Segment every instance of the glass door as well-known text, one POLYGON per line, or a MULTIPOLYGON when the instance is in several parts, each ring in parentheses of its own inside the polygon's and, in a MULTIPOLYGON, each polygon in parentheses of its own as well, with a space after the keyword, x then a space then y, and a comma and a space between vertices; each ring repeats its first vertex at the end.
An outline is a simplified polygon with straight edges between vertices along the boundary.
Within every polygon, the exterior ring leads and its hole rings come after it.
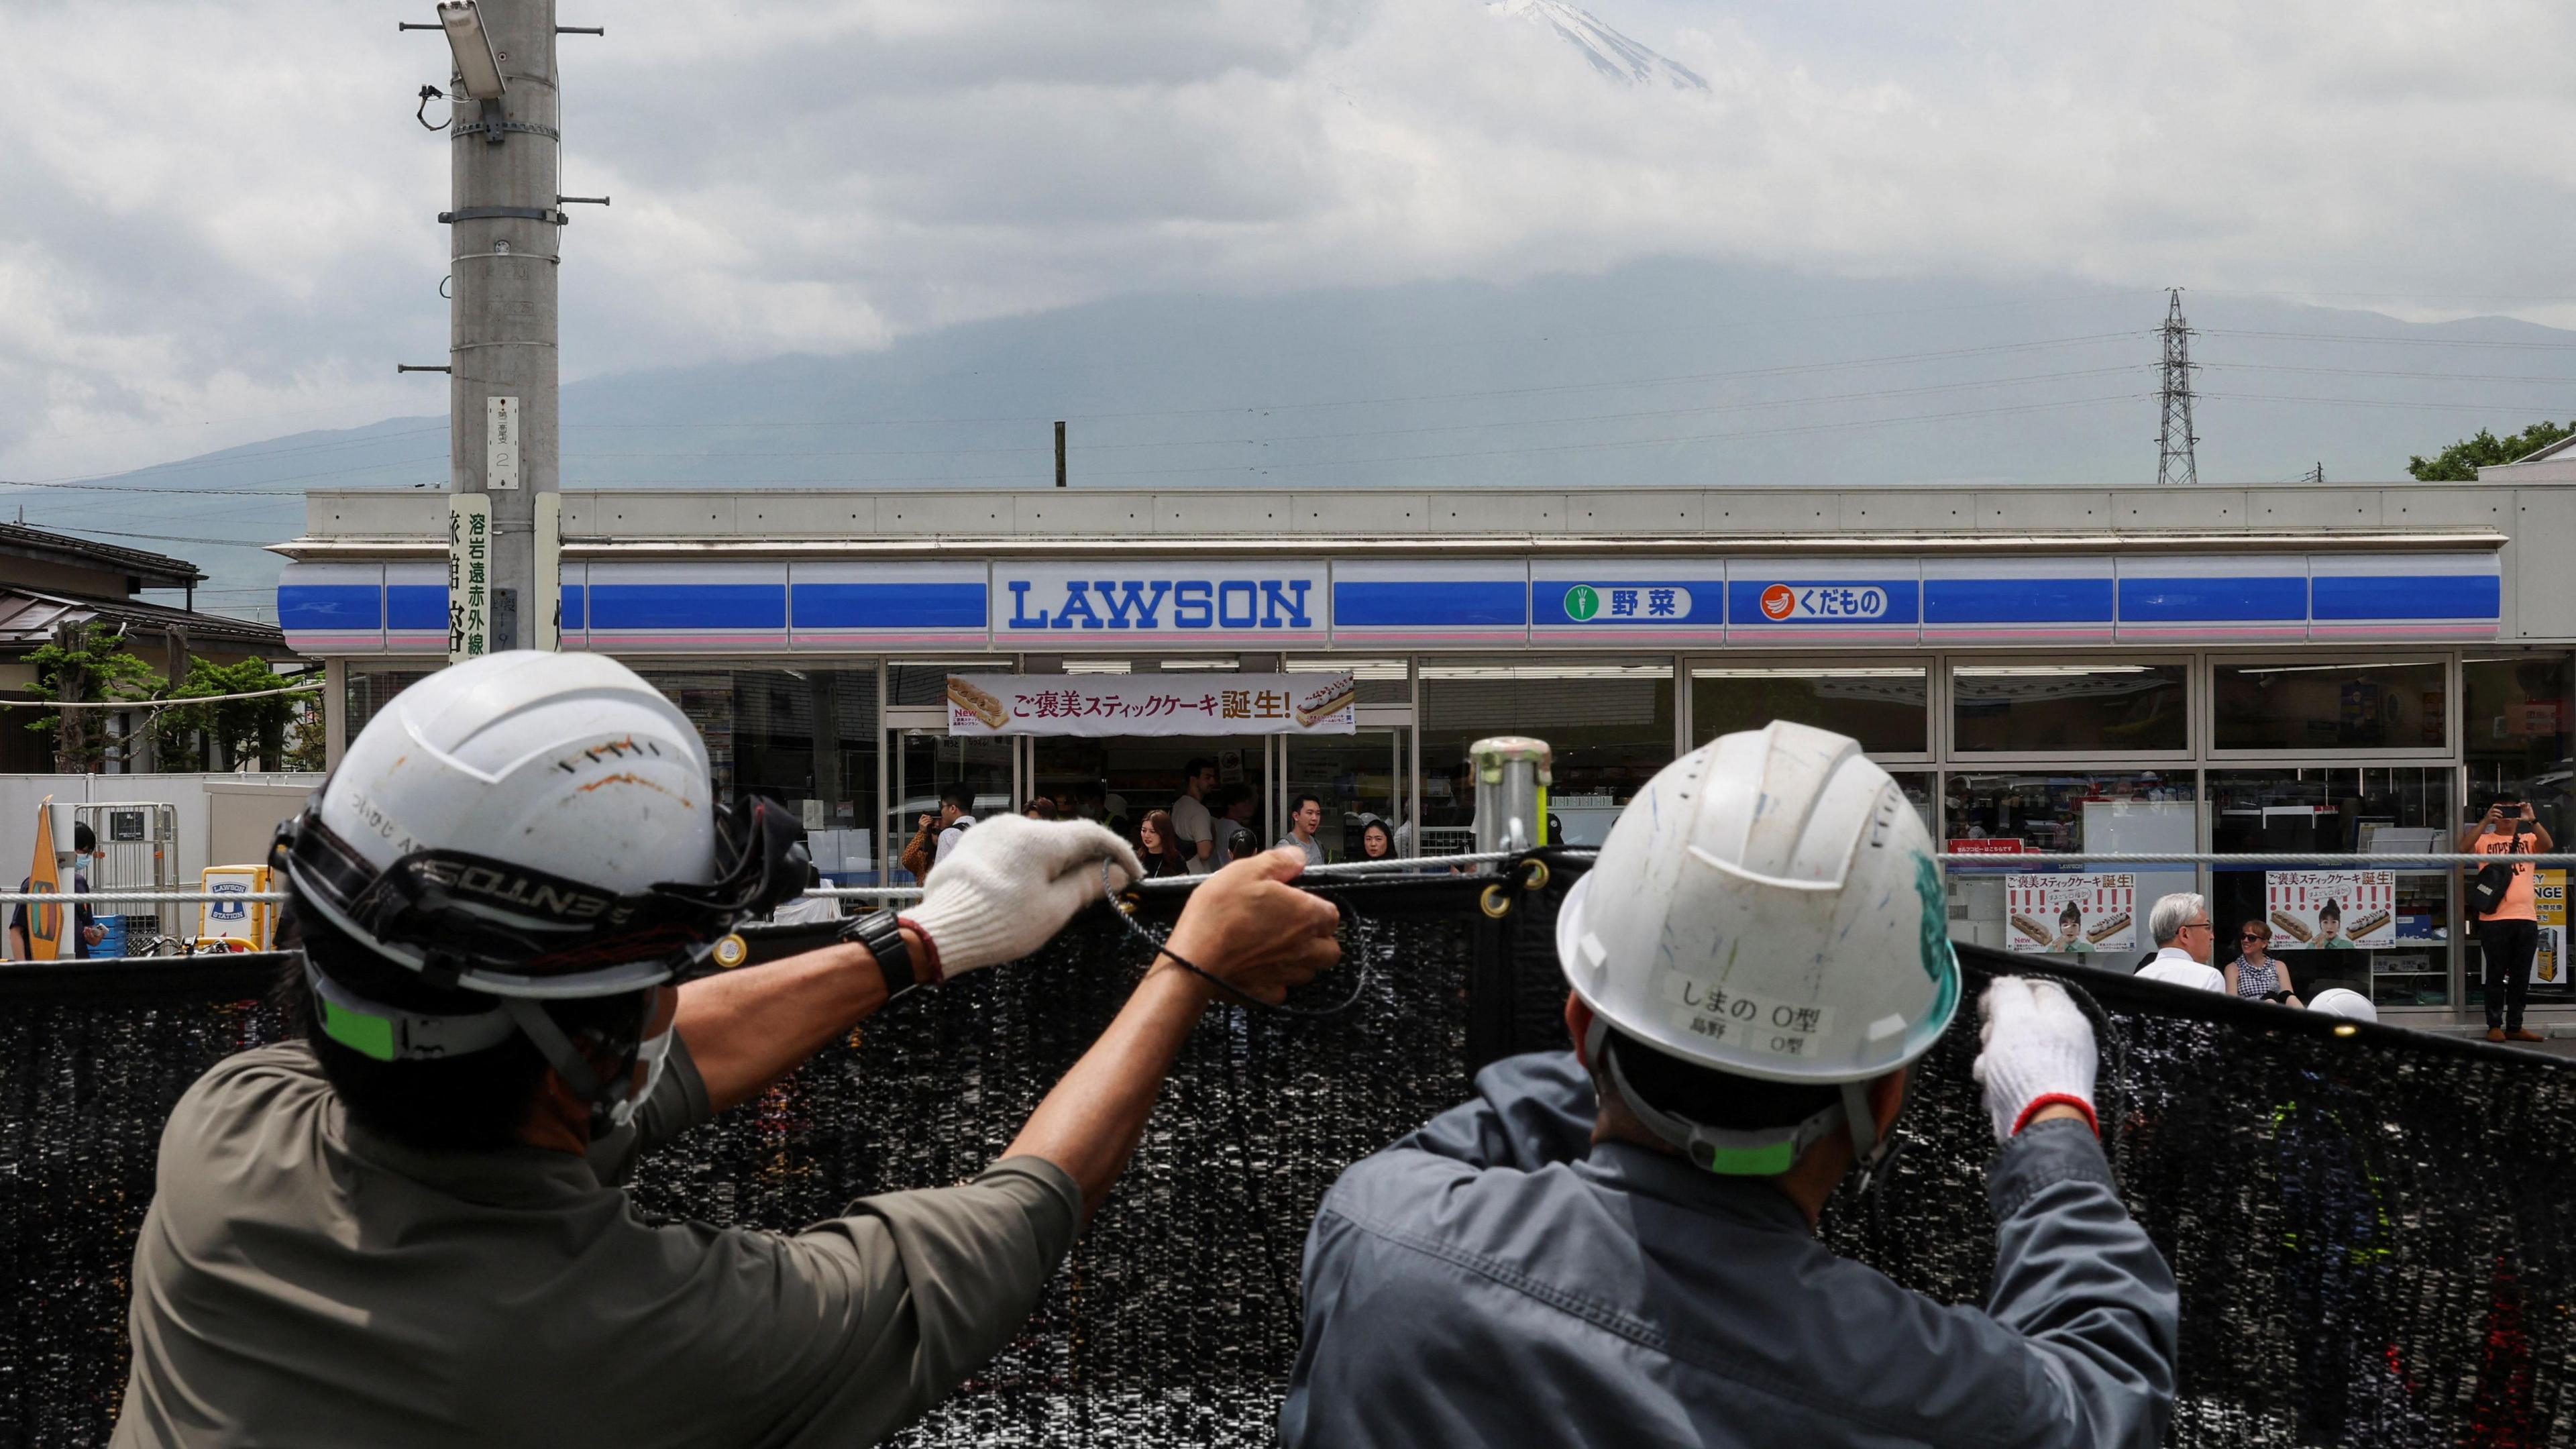
POLYGON ((913 884, 914 876, 901 867, 900 856, 927 816, 936 817, 942 793, 952 787, 962 787, 970 794, 972 815, 981 818, 1014 809, 1012 755, 1017 740, 1007 737, 951 737, 941 729, 907 728, 897 731, 885 835, 889 845, 883 867, 887 884, 913 884))
POLYGON ((1405 829, 1406 805, 1411 795, 1408 730, 1400 727, 1362 727, 1352 735, 1282 736, 1283 763, 1280 796, 1283 818, 1279 834, 1287 833, 1285 814, 1293 814, 1299 796, 1311 794, 1321 800, 1323 820, 1318 832, 1329 862, 1363 858, 1363 832, 1371 819, 1385 824, 1394 855, 1409 854, 1410 832, 1405 829))

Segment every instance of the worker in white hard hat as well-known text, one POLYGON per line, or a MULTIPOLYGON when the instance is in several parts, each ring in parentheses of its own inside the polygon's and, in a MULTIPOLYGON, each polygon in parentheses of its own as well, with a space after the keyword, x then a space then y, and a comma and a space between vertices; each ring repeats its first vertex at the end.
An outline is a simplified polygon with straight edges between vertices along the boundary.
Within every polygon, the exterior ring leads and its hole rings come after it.
POLYGON ((2309 1009, 2355 1021, 2377 1022, 2376 1008, 2366 997, 2351 989, 2337 986, 2318 991, 2306 1004, 2309 1009))
MULTIPOLYGON (((861 1199, 843 1216, 789 1235, 645 1218, 618 1185, 640 1153, 751 1097, 893 999, 1036 951, 1110 880, 1142 874, 1132 851, 1098 824, 998 818, 981 824, 941 863, 917 906, 853 920, 827 950, 702 975, 732 926, 802 889, 808 874, 791 825, 767 805, 730 813, 712 792, 707 751, 688 718, 630 670, 599 655, 504 653, 445 669, 396 696, 367 726, 273 851, 303 950, 283 993, 300 1039, 231 1056, 190 1087, 169 1119, 133 1267, 131 1375, 112 1443, 119 1446, 872 1444, 918 1416, 1009 1342, 1133 1151, 1166 1069, 1218 987, 1163 958, 996 1161, 965 1183, 861 1199)), ((1303 863, 1284 851, 1246 861, 1201 885, 1172 933, 1172 947, 1235 990, 1271 1001, 1336 958, 1334 906, 1284 884, 1303 863)))
POLYGON ((1993 1290, 1984 1308, 1936 1304, 1829 1250, 1813 1236, 1826 1197, 1849 1175, 1883 1163, 1907 1095, 1909 1069, 1953 1023, 1962 990, 1931 840, 1903 793, 1850 739, 1799 725, 1721 737, 1660 772, 1623 812, 1556 922, 1572 1051, 1511 1057, 1479 1073, 1475 1098, 1348 1170, 1325 1198, 1306 1244, 1304 1339, 1280 1422, 1291 1449, 1464 1444, 1787 1446, 1979 1444, 2100 1448, 2157 1444, 2174 1395, 2178 1296, 2169 1270, 2116 1196, 2092 1117, 2096 1051, 2087 1017, 2056 984, 2003 977, 1984 994, 1976 1073, 2001 1146, 1987 1178, 1998 1238, 1993 1290))

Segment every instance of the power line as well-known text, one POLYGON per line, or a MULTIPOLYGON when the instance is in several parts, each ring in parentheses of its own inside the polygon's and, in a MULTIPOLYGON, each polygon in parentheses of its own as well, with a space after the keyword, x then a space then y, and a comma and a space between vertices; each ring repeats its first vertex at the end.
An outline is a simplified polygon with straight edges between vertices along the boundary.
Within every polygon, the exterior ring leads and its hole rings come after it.
POLYGON ((2196 436, 2193 425, 2189 329, 2180 305, 2178 287, 2168 292, 2169 309, 2161 331, 2162 346, 2157 484, 2196 484, 2196 436))
POLYGON ((2201 329, 2200 335, 2280 340, 2343 342, 2373 344, 2553 351, 2576 350, 2576 342, 2509 341, 2415 337, 2388 337, 2348 334, 2213 329, 2201 329))

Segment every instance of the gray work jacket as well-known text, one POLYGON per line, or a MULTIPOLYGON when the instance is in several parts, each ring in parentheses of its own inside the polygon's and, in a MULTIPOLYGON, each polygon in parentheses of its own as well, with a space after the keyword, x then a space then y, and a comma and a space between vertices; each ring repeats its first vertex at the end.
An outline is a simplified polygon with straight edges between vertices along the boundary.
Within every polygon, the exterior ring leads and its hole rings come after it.
POLYGON ((352 1123, 303 1043, 256 1049, 220 1062, 184 1094, 162 1136, 156 1195, 137 1242, 129 1330, 134 1360, 113 1446, 332 1446, 845 1446, 871 1444, 925 1411, 1014 1337, 1075 1236, 1081 1201, 1069 1176, 1039 1158, 1008 1158, 965 1185, 863 1199, 846 1216, 791 1235, 645 1219, 612 1184, 636 1154, 709 1116, 704 1085, 678 1041, 660 1085, 630 1125, 585 1157, 531 1147, 469 1153, 410 1150, 352 1123))
POLYGON ((2000 1247, 1988 1307, 1944 1307, 1832 1252, 1812 1236, 1801 1211, 1765 1180, 1713 1176, 1673 1157, 1620 1142, 1590 1146, 1591 1085, 1570 1052, 1508 1058, 1478 1075, 1478 1097, 1349 1169, 1326 1197, 1307 1241, 1305 1337, 1280 1423, 1290 1449, 1450 1445, 1885 1446, 1919 1444, 2114 1448, 2158 1443, 2174 1396, 2177 1295, 2165 1263, 2116 1198, 2099 1145, 2082 1122, 2051 1121, 2028 1128, 2000 1151, 1988 1180, 2000 1247))

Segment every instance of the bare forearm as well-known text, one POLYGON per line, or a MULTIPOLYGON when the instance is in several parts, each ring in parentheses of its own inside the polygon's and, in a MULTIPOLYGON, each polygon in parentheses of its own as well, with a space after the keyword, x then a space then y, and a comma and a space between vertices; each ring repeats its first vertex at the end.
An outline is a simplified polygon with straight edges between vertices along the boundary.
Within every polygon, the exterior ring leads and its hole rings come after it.
MULTIPOLYGON (((695 981, 683 986, 676 1024, 717 1112, 751 1098, 885 1004, 884 978, 866 948, 853 944, 838 944, 824 949, 695 981)), ((919 942, 907 931, 906 941, 921 960, 919 942)))
POLYGON ((1083 1194, 1086 1214, 1097 1210, 1130 1159, 1171 1064, 1210 1001, 1210 989, 1197 978, 1163 961, 1150 971, 1103 1034, 1046 1097, 1010 1145, 1006 1155, 1034 1155, 1057 1165, 1075 1180, 1083 1194))

